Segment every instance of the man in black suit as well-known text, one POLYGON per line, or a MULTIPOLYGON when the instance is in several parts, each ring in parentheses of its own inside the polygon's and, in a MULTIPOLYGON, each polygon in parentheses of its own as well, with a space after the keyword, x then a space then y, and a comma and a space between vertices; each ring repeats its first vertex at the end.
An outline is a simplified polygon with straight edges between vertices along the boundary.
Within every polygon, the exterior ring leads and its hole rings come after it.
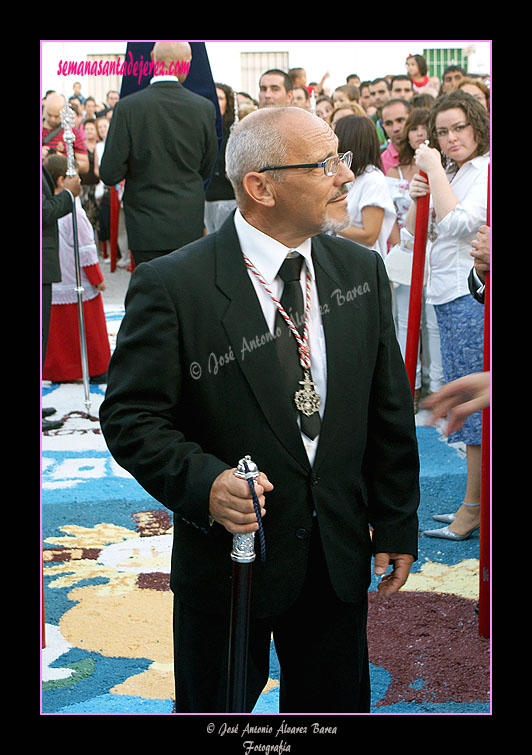
POLYGON ((158 71, 148 87, 123 98, 115 105, 100 167, 100 176, 106 185, 113 185, 126 178, 123 200, 128 241, 136 265, 179 248, 203 236, 204 196, 204 182, 212 173, 218 154, 218 143, 215 125, 216 114, 213 103, 181 86, 191 57, 189 44, 185 42, 156 42, 152 52, 152 60, 158 71), (169 74, 160 72, 177 71, 169 74))
MULTIPOLYGON (((74 197, 79 196, 81 192, 81 185, 79 175, 65 178, 64 183, 65 189, 58 194, 54 194, 55 188, 53 180, 46 167, 42 165, 42 249, 41 270, 42 292, 41 304, 42 308, 42 364, 44 365, 46 354, 52 302, 52 283, 61 281, 61 270, 59 258, 59 237, 57 220, 72 212, 74 197)), ((48 420, 45 418, 56 411, 52 409, 48 410, 43 409, 42 430, 49 430, 56 429, 63 424, 59 421, 48 420)))
POLYGON ((468 277, 468 284, 470 292, 479 303, 484 304, 485 298, 485 291, 486 273, 490 273, 490 226, 484 225, 480 227, 475 239, 471 242, 472 248, 471 254, 474 259, 474 265, 468 277))
POLYGON ((267 681, 271 632, 281 667, 280 708, 282 712, 368 712, 370 701, 366 638, 367 591, 371 580, 371 556, 375 553, 375 572, 380 575, 393 565, 378 587, 385 596, 399 590, 417 554, 418 458, 411 392, 392 323, 390 287, 380 255, 345 239, 325 234, 347 226, 346 183, 353 180, 348 157, 337 157, 337 136, 323 120, 300 108, 263 108, 243 118, 229 137, 225 165, 239 206, 219 231, 134 271, 126 302, 126 311, 109 371, 107 393, 101 409, 102 430, 112 454, 150 494, 174 512, 174 543, 171 572, 174 607, 176 705, 178 713, 224 711, 230 603, 232 534, 255 532, 258 527, 247 483, 233 475, 238 460, 248 453, 262 472, 256 483, 266 543, 266 560, 253 565, 247 704, 250 712, 267 681), (298 352, 294 331, 277 322, 278 307, 271 295, 292 313, 294 328, 304 319, 301 355, 311 382, 309 403, 317 427, 307 428, 305 415, 297 409, 283 369, 298 352), (308 313, 295 315, 283 298, 288 289, 298 292, 307 294, 308 313), (294 283, 281 283, 288 252, 304 264, 294 283), (295 353, 277 351, 292 343, 295 353))

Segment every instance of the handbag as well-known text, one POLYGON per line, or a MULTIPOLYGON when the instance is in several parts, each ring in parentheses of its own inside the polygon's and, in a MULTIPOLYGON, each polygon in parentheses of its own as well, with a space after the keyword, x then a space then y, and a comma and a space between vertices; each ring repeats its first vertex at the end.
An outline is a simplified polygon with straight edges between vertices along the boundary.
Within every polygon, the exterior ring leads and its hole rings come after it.
POLYGON ((388 276, 391 282, 398 285, 410 285, 412 274, 413 252, 406 250, 398 243, 390 249, 384 260, 388 276))

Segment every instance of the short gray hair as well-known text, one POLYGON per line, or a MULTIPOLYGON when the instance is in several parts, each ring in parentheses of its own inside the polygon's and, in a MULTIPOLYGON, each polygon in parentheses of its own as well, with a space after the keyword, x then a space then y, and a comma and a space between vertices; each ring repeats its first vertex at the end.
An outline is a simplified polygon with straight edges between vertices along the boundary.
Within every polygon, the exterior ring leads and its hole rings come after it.
MULTIPOLYGON (((234 127, 228 139, 225 156, 226 162, 226 173, 233 187, 237 200, 244 198, 243 181, 246 174, 252 171, 258 171, 269 165, 281 165, 285 163, 287 150, 287 136, 279 127, 282 120, 292 108, 279 107, 273 106, 252 112, 234 127)), ((281 180, 282 171, 272 171, 268 174, 276 181, 281 180)))

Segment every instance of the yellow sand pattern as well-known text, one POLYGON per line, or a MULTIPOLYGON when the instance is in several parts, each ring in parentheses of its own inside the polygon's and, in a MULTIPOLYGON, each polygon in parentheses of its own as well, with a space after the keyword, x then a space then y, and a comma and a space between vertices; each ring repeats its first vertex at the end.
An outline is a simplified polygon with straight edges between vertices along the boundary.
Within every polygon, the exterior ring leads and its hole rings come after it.
MULTIPOLYGON (((99 524, 91 528, 66 525, 61 528, 65 535, 46 539, 47 544, 71 548, 71 560, 47 565, 45 560, 45 576, 54 578, 49 582, 49 589, 72 588, 67 597, 75 604, 60 618, 59 629, 65 640, 73 646, 108 657, 146 658, 153 662, 147 670, 131 677, 111 689, 111 693, 155 699, 173 699, 172 592, 140 588, 136 584, 139 573, 169 571, 171 535, 142 539, 137 532, 109 524, 99 524), (101 548, 100 559, 107 562, 77 557, 87 548, 101 548), (104 578, 103 584, 76 587, 81 581, 104 578), (121 543, 112 553, 115 560, 105 559, 106 549, 121 543)), ((405 587, 406 591, 447 593, 478 600, 479 562, 475 558, 451 566, 427 561, 418 573, 411 574, 405 587)), ((264 691, 277 687, 278 681, 270 679, 264 691)))

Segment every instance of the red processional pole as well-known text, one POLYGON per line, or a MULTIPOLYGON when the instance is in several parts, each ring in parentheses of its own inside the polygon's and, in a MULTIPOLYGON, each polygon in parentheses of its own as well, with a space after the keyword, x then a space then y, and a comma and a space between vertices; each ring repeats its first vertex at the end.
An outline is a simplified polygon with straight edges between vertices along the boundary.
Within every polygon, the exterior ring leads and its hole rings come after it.
MULTIPOLYGON (((409 305, 407 336, 405 354, 405 363, 413 397, 415 392, 415 383, 419 346, 425 261, 429 213, 430 193, 417 199, 412 272, 409 305)), ((421 176, 427 177, 425 173, 420 172, 421 176)))
POLYGON ((110 267, 110 271, 114 272, 116 268, 118 243, 119 208, 119 200, 117 186, 114 185, 110 187, 110 267))
MULTIPOLYGON (((490 491, 490 433, 491 429, 490 418, 490 407, 483 409, 482 416, 481 454, 481 506, 479 560, 480 573, 479 578, 479 634, 483 637, 490 637, 491 600, 490 593, 490 549, 491 545, 490 530, 490 512, 491 508, 490 491)), ((483 356, 483 368, 485 372, 490 371, 490 309, 491 305, 490 272, 485 274, 484 301, 484 333, 483 356)), ((488 185, 487 224, 490 228, 490 170, 488 165, 488 185)))
POLYGON ((41 602, 41 608, 42 612, 41 621, 42 636, 41 641, 41 647, 43 650, 46 646, 45 631, 45 612, 44 589, 44 578, 43 567, 41 567, 41 593, 42 597, 41 602))

